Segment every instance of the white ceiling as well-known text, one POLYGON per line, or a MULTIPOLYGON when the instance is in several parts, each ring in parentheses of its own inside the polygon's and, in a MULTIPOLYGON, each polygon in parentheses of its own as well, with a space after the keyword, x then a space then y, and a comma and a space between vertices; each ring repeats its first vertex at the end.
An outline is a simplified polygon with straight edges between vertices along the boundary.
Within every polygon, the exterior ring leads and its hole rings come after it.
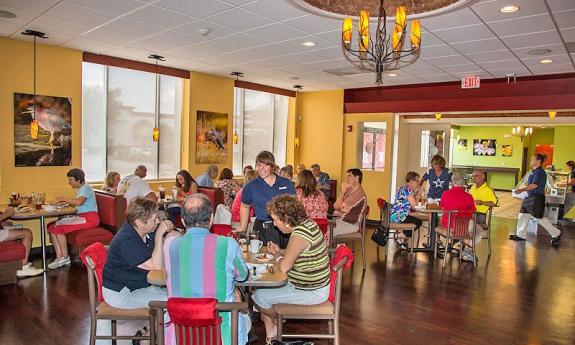
MULTIPOLYGON (((18 39, 28 39, 19 33, 25 29, 44 31, 50 38, 43 43, 143 61, 152 53, 164 55, 168 66, 226 76, 233 71, 242 71, 248 81, 287 88, 302 83, 304 91, 374 86, 374 73, 338 76, 324 71, 329 70, 347 70, 354 67, 344 57, 340 47, 340 21, 317 16, 296 8, 289 0, 0 0, 0 9, 17 14, 17 19, 0 19, 0 35, 18 39), (315 41, 316 47, 303 47, 303 41, 315 41), (203 27, 211 30, 205 37, 199 31, 203 27)), ((508 73, 515 73, 519 76, 575 72, 575 54, 568 55, 567 44, 575 41, 575 0, 481 0, 457 11, 422 20, 423 33, 421 57, 416 63, 400 70, 397 77, 384 77, 384 85, 453 81, 472 74, 485 78, 503 77, 508 73), (553 64, 540 64, 541 56, 531 56, 527 52, 536 48, 546 48, 552 51, 544 57, 553 59, 553 64), (498 9, 509 4, 520 5, 520 11, 503 15, 498 9)))

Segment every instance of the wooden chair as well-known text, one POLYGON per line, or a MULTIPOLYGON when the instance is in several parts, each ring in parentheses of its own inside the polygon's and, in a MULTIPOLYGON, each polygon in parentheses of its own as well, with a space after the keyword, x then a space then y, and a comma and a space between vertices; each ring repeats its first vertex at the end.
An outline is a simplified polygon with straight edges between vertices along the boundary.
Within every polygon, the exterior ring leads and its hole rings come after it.
POLYGON ((277 325, 277 333, 279 342, 284 338, 304 338, 327 339, 333 339, 334 345, 340 345, 339 332, 339 320, 341 299, 342 269, 349 258, 345 257, 330 269, 336 273, 334 292, 334 299, 333 303, 329 301, 315 305, 278 304, 273 307, 278 316, 277 325), (329 334, 285 334, 283 331, 283 321, 289 319, 322 320, 328 321, 329 334))
MULTIPOLYGON (((445 267, 447 255, 448 245, 451 240, 459 240, 461 246, 460 251, 459 259, 461 263, 465 246, 470 246, 472 250, 472 254, 474 258, 474 265, 478 265, 478 260, 476 260, 476 248, 475 244, 476 228, 476 217, 475 213, 471 218, 456 217, 458 211, 454 210, 443 211, 443 215, 448 217, 447 227, 440 226, 436 227, 437 240, 442 237, 446 237, 445 249, 442 266, 445 267), (469 227, 471 221, 473 225, 471 235, 469 232, 469 227), (471 240, 471 245, 466 244, 464 240, 471 240)), ((437 258, 438 244, 436 240, 434 250, 434 258, 437 258)))
POLYGON ((355 252, 356 250, 355 245, 356 241, 361 243, 361 249, 363 264, 363 270, 366 270, 365 239, 365 233, 367 214, 368 216, 370 208, 371 207, 367 206, 362 213, 359 224, 359 231, 352 233, 333 236, 333 227, 329 230, 331 230, 330 236, 331 238, 330 240, 334 245, 340 242, 352 242, 352 251, 355 252))
POLYGON ((112 307, 105 302, 101 294, 102 286, 101 276, 98 272, 102 272, 103 266, 107 255, 107 251, 103 244, 98 242, 87 247, 82 253, 82 258, 87 268, 89 291, 89 301, 91 318, 90 323, 90 337, 89 344, 94 345, 97 338, 100 339, 112 340, 112 344, 116 344, 118 340, 149 340, 151 344, 155 344, 155 340, 154 317, 149 308, 131 309, 121 309, 112 307), (117 335, 117 320, 148 320, 150 323, 150 336, 121 336, 117 335), (97 335, 97 320, 110 320, 111 324, 111 336, 97 335))
MULTIPOLYGON (((414 246, 415 231, 416 225, 409 223, 395 223, 391 222, 390 217, 391 204, 386 201, 382 198, 377 199, 378 206, 380 210, 380 224, 388 233, 388 239, 399 239, 398 232, 401 231, 412 231, 412 235, 410 237, 410 253, 413 254, 414 246), (395 232, 393 236, 389 235, 391 231, 395 232)), ((379 246, 377 246, 378 256, 379 254, 379 246)), ((387 243, 384 249, 385 251, 387 247, 387 243)))
POLYGON ((488 256, 491 256, 492 249, 491 240, 491 226, 492 218, 493 206, 489 206, 488 212, 486 216, 486 223, 480 225, 483 230, 487 232, 487 236, 485 237, 488 241, 488 256))
MULTIPOLYGON (((175 327, 176 341, 176 345, 187 345, 191 344, 198 345, 218 345, 222 343, 221 338, 220 325, 210 325, 193 322, 193 325, 188 325, 177 322, 173 322, 175 327)), ((214 309, 218 312, 231 312, 231 345, 238 345, 238 322, 239 312, 248 312, 249 308, 247 302, 217 302, 214 309)), ((164 314, 168 306, 168 302, 162 301, 150 301, 149 306, 154 312, 155 318, 154 323, 157 330, 157 345, 164 345, 164 314)), ((194 305, 195 301, 206 299, 180 298, 182 304, 194 305)))

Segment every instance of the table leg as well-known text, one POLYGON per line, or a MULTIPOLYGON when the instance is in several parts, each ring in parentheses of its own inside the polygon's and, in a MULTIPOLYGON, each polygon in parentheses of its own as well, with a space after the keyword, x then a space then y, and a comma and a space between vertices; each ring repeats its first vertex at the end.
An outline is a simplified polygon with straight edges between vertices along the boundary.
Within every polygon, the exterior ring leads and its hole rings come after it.
POLYGON ((429 224, 429 235, 427 241, 427 243, 422 247, 414 248, 413 251, 415 253, 424 252, 428 253, 434 251, 435 242, 436 238, 435 233, 435 228, 437 225, 438 219, 438 215, 436 212, 432 212, 434 213, 431 213, 431 218, 429 224))
POLYGON ((40 234, 41 240, 42 260, 42 266, 45 271, 47 269, 46 260, 46 238, 45 230, 46 232, 45 225, 45 217, 41 216, 43 217, 40 217, 40 234))

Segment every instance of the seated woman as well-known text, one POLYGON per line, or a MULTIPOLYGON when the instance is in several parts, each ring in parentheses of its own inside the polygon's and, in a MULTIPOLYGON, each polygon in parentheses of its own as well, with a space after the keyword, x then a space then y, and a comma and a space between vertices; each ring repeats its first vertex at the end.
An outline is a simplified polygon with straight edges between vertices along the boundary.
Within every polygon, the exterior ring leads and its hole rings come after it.
POLYGON ((224 199, 223 204, 231 209, 235 195, 239 192, 241 188, 233 179, 233 174, 232 170, 228 168, 224 168, 221 172, 218 180, 215 184, 215 186, 223 190, 224 195, 224 199))
POLYGON ((267 209, 273 220, 276 227, 284 234, 291 234, 286 250, 280 249, 276 243, 267 242, 267 251, 274 255, 281 271, 287 273, 288 282, 284 287, 269 289, 258 289, 252 297, 255 304, 261 312, 261 317, 264 322, 266 331, 266 342, 270 343, 277 335, 277 329, 274 323, 275 314, 273 310, 273 305, 283 303, 305 305, 311 305, 323 303, 328 299, 329 293, 330 273, 329 260, 326 243, 320 230, 317 225, 307 217, 304 207, 293 195, 280 195, 273 198, 267 205, 267 209))
POLYGON ((0 212, 0 242, 17 241, 19 240, 25 248, 25 254, 22 263, 22 268, 16 271, 17 278, 41 275, 45 270, 32 267, 32 263, 28 262, 29 255, 33 239, 33 236, 31 230, 24 228, 16 228, 8 219, 15 214, 15 209, 11 207, 7 207, 3 212, 0 212))
POLYGON ((117 193, 118 186, 121 179, 121 178, 119 173, 115 171, 110 171, 107 175, 105 180, 105 184, 103 188, 103 190, 108 192, 117 193))
POLYGON ((333 230, 334 237, 338 235, 353 233, 359 231, 360 222, 367 205, 365 193, 361 185, 363 175, 361 170, 356 168, 347 169, 345 181, 342 185, 341 193, 334 204, 334 216, 336 216, 336 224, 333 230))
MULTIPOLYGON (((178 190, 177 198, 184 198, 190 195, 198 192, 198 186, 195 180, 187 170, 182 170, 177 173, 176 178, 176 186, 178 190)), ((181 212, 181 207, 177 204, 170 204, 167 209, 168 215, 168 219, 173 223, 175 223, 176 218, 180 216, 181 212)))
POLYGON ((126 222, 115 236, 110 244, 107 258, 103 273, 103 287, 102 292, 104 300, 113 307, 124 309, 148 308, 148 302, 152 300, 167 301, 167 291, 162 288, 151 286, 147 281, 148 271, 162 269, 163 263, 163 235, 173 229, 172 223, 166 220, 161 222, 158 218, 158 207, 155 202, 141 197, 136 197, 128 206, 126 213, 126 222))
POLYGON ((323 193, 318 189, 317 182, 313 174, 310 170, 304 170, 298 174, 298 183, 296 186, 296 197, 303 205, 309 219, 327 218, 328 204, 323 193))
MULTIPOLYGON (((416 225, 415 231, 422 225, 422 221, 411 214, 411 212, 417 205, 416 196, 419 190, 419 182, 420 176, 417 172, 409 171, 405 177, 405 185, 400 186, 395 196, 395 201, 390 210, 390 221, 394 223, 410 223, 416 225)), ((405 238, 412 236, 411 230, 401 231, 400 230, 397 236, 402 238, 395 240, 401 249, 407 249, 407 244, 405 238)))
MULTIPOLYGON (((231 209, 232 215, 232 223, 240 223, 240 210, 243 187, 236 194, 233 201, 231 209)), ((255 170, 251 169, 252 170, 247 170, 244 176, 244 180, 243 185, 245 186, 249 183, 257 178, 258 174, 255 170)), ((250 210, 250 219, 254 214, 253 206, 250 210)))
POLYGON ((66 234, 76 231, 94 228, 98 226, 100 222, 95 194, 92 187, 85 182, 85 174, 81 169, 75 168, 68 171, 67 175, 68 179, 68 183, 72 188, 77 189, 76 198, 60 197, 56 197, 56 202, 63 202, 76 207, 77 212, 76 216, 63 219, 48 225, 48 231, 51 235, 51 240, 56 253, 56 259, 48 265, 48 269, 55 269, 71 263, 68 253, 66 234))

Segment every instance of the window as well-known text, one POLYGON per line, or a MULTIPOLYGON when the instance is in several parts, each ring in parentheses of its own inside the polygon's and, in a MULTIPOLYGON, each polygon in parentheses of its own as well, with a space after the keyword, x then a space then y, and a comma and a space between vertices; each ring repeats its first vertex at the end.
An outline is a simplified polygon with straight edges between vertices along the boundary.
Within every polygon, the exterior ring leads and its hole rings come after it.
POLYGON ((101 181, 108 171, 118 171, 122 176, 131 174, 137 165, 142 164, 147 165, 149 178, 173 178, 179 169, 180 161, 180 121, 182 106, 183 81, 179 78, 132 70, 83 62, 83 128, 82 165, 88 181, 101 181), (152 140, 153 129, 158 125, 160 135, 158 143, 152 140), (159 104, 159 118, 156 118, 156 108, 159 104), (156 83, 159 88, 159 94, 156 100, 156 83))
POLYGON ((362 170, 384 171, 385 165, 386 130, 386 122, 364 122, 358 124, 358 143, 362 144, 357 147, 357 166, 361 166, 362 170))
POLYGON ((433 131, 425 130, 421 132, 421 144, 420 167, 426 168, 430 166, 430 162, 432 157, 437 154, 444 156, 444 131, 433 131))
POLYGON ((281 166, 285 165, 288 106, 288 97, 269 93, 240 88, 235 88, 234 130, 238 135, 238 143, 233 146, 233 170, 235 175, 242 175, 244 165, 255 165, 255 158, 259 152, 266 150, 273 153, 277 164, 281 166))

